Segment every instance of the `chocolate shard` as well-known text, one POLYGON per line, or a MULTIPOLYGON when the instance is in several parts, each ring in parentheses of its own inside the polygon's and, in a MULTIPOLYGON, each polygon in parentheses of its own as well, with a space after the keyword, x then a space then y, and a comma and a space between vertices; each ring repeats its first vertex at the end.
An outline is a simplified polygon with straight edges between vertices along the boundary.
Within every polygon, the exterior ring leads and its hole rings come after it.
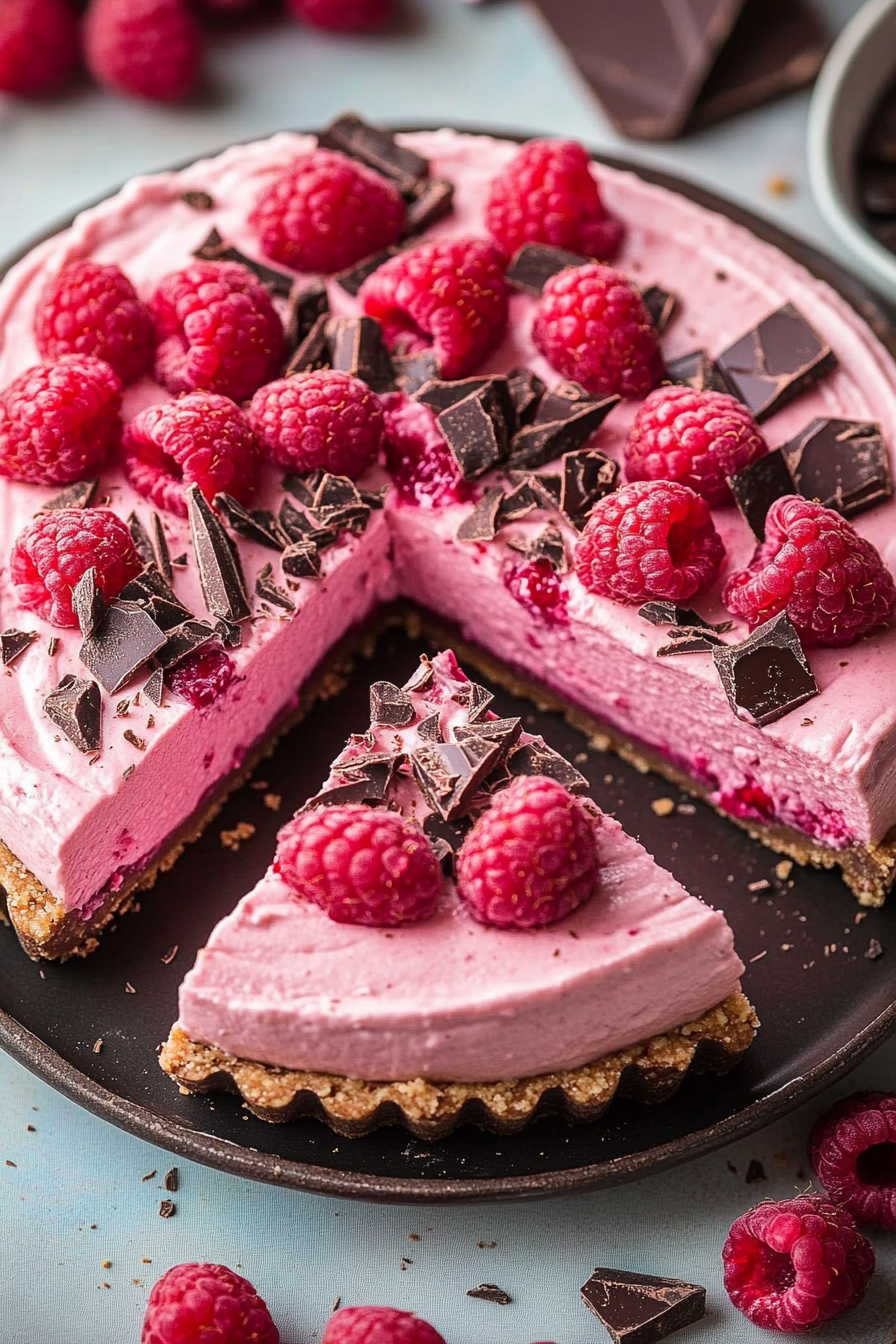
POLYGON ((598 501, 616 488, 618 481, 619 467, 617 462, 597 450, 582 449, 578 451, 564 454, 562 461, 560 509, 574 527, 581 529, 589 512, 598 501))
POLYGON ((420 658, 419 666, 411 676, 404 684, 402 688, 407 693, 419 693, 427 689, 432 685, 434 674, 432 665, 427 655, 423 654, 420 658))
POLYGON ((674 639, 668 644, 660 647, 656 652, 656 657, 663 657, 712 652, 715 647, 724 646, 724 642, 710 633, 692 634, 682 631, 684 638, 674 639))
POLYGON ((512 369, 507 376, 509 393, 515 409, 517 425, 521 427, 534 419, 541 399, 545 392, 545 383, 531 370, 522 366, 512 369))
MULTIPOLYGON (((289 499, 283 498, 278 516, 278 523, 290 542, 298 542, 305 541, 314 529, 314 525, 311 519, 303 512, 295 508, 289 499)), ((308 508, 313 501, 313 493, 308 492, 308 508)))
POLYGON ((467 1290, 467 1296, 500 1305, 507 1305, 513 1302, 511 1295, 495 1284, 482 1284, 474 1288, 467 1290))
POLYGON ((758 627, 741 643, 712 650, 714 662, 732 710, 740 718, 760 726, 773 722, 794 710, 819 693, 797 632, 784 611, 758 627))
POLYGON ((478 735, 463 743, 436 743, 423 745, 412 752, 410 758, 415 777, 426 799, 445 821, 451 821, 468 811, 473 798, 501 755, 501 746, 478 735))
POLYGON ((263 601, 277 606, 286 611, 291 611, 295 610, 295 604, 286 592, 274 582, 272 565, 269 561, 262 568, 256 577, 255 586, 256 595, 263 601))
POLYGON ((396 387, 394 370, 380 324, 370 316, 330 319, 327 330, 331 368, 341 370, 361 379, 375 392, 384 393, 396 387))
POLYGON ((421 720, 417 726, 417 731, 420 738, 426 742, 440 742, 444 740, 441 732, 440 713, 436 712, 421 720))
POLYGON ((473 479, 481 475, 506 457, 510 443, 508 411, 512 411, 506 380, 493 378, 437 415, 438 425, 465 479, 473 479))
POLYGON ((200 260, 237 262, 253 273, 260 282, 273 294, 286 298, 290 295, 295 278, 291 273, 279 270, 259 261, 249 257, 238 249, 224 241, 217 229, 212 229, 203 243, 191 254, 200 260))
POLYGON ((217 638, 217 632, 211 624, 191 619, 167 631, 167 642, 156 652, 156 659, 163 670, 174 666, 211 640, 217 638))
POLYGON ((331 357, 328 332, 331 320, 327 311, 318 317, 309 331, 295 350, 285 369, 285 377, 330 367, 331 357))
POLYGON ((361 501, 365 504, 373 511, 379 510, 384 508, 386 495, 388 491, 388 485, 383 485, 376 491, 358 487, 358 493, 361 501))
MULTIPOLYGON (((123 588, 118 597, 124 601, 140 603, 156 619, 156 611, 166 619, 174 614, 178 617, 171 623, 175 624, 194 615, 177 596, 170 584, 153 565, 149 565, 123 588)), ((163 623, 157 619, 157 624, 163 623)))
POLYGON ((116 601, 110 604, 101 625, 81 645, 79 656, 85 667, 102 685, 109 694, 115 693, 166 644, 167 635, 155 623, 144 608, 136 603, 124 601, 116 601))
POLYGON ((571 792, 578 793, 587 791, 588 783, 585 777, 564 757, 542 742, 532 741, 516 748, 512 751, 507 760, 508 769, 513 776, 545 776, 555 779, 571 792))
POLYGON ((106 604, 103 593, 97 582, 97 572, 95 567, 91 566, 84 573, 72 590, 72 606, 83 638, 87 639, 93 634, 102 622, 106 611, 106 604))
POLYGON ((436 812, 431 812, 424 818, 423 829, 430 841, 444 872, 449 876, 455 876, 456 856, 462 845, 469 829, 462 822, 448 823, 436 812))
POLYGON ((659 336, 664 333, 676 314, 680 305, 679 298, 675 293, 664 289, 657 285, 652 285, 643 290, 641 298, 659 336))
POLYGON ((354 484, 349 478, 325 473, 321 478, 315 491, 311 507, 313 515, 324 528, 347 529, 357 533, 363 532, 370 517, 370 506, 363 502, 354 484))
POLYGON ((564 539, 558 528, 551 523, 534 538, 525 538, 515 537, 508 539, 507 545, 529 559, 547 559, 556 573, 564 573, 568 571, 569 566, 564 539))
POLYGON ((732 627, 732 621, 728 620, 714 624, 710 623, 692 609, 679 606, 672 602, 659 600, 652 600, 641 606, 638 611, 638 615, 651 624, 657 626, 668 626, 684 628, 697 628, 702 631, 709 630, 719 634, 727 633, 732 627))
POLYGON ((379 796, 372 789, 370 781, 362 776, 323 789, 316 795, 308 799, 301 810, 310 810, 318 807, 348 804, 357 804, 379 801, 379 796))
POLYGON ((335 274, 333 278, 345 291, 353 297, 357 296, 364 281, 377 270, 387 261, 400 253, 401 249, 395 246, 390 246, 376 253, 372 254, 351 266, 335 274))
POLYGON ((499 744, 505 754, 517 743, 522 731, 522 721, 518 718, 480 719, 471 723, 458 725, 454 732, 455 740, 462 743, 475 736, 484 737, 499 744))
POLYGON ((154 558, 160 572, 167 582, 171 583, 173 577, 170 553, 162 521, 158 513, 154 512, 151 521, 154 558))
POLYGON ((756 537, 762 542, 765 538, 765 522, 770 507, 778 498, 796 492, 796 486, 784 452, 780 449, 775 449, 752 463, 744 469, 728 479, 729 486, 740 511, 756 537))
POLYGON ((233 622, 248 618, 251 612, 245 581, 236 549, 231 543, 222 525, 196 484, 192 484, 186 491, 193 544, 204 598, 210 614, 233 622))
POLYGON ((213 629, 225 649, 231 649, 240 647, 242 642, 242 628, 239 623, 227 621, 223 618, 218 618, 214 623, 213 629))
POLYGON ((316 544, 311 539, 292 543, 281 553, 281 567, 285 576, 295 579, 308 578, 319 578, 321 573, 321 558, 316 544))
POLYGON ((434 223, 450 214, 453 210, 454 185, 451 180, 439 178, 428 178, 418 183, 415 194, 408 204, 403 235, 407 237, 422 232, 434 223))
POLYGON ((192 208, 199 211, 206 212, 215 208, 215 202, 212 196, 208 192, 200 190, 187 190, 182 193, 180 199, 186 204, 192 208))
POLYGON ((414 393, 414 399, 423 402, 431 408, 436 415, 463 400, 469 395, 487 386, 492 380, 489 375, 480 375, 454 380, 445 380, 435 377, 429 380, 414 393))
POLYGON ((428 176, 429 164, 425 158, 407 147, 398 144, 393 134, 384 128, 365 123, 356 113, 345 113, 331 121, 318 136, 319 147, 338 150, 360 161, 394 182, 402 194, 412 195, 415 191, 419 180, 428 176))
POLYGON ((705 349, 699 349, 666 362, 666 376, 669 383, 691 387, 700 392, 709 390, 726 393, 730 391, 716 363, 710 357, 705 349))
POLYGON ((325 281, 315 277, 310 279, 306 277, 295 281, 290 292, 284 326, 288 349, 296 352, 313 329, 320 318, 328 316, 330 311, 328 292, 325 281))
POLYGON ((675 1279, 603 1268, 597 1268, 582 1288, 581 1293, 584 1304, 601 1322, 609 1333, 614 1344, 654 1344, 674 1332, 703 1318, 706 1312, 706 1291, 703 1287, 675 1279))
POLYGON ((535 297, 540 296, 547 281, 564 269, 588 264, 593 258, 546 244, 532 242, 523 244, 512 257, 505 273, 506 280, 514 289, 535 297))
POLYGON ((5 667, 14 663, 39 636, 36 632, 26 632, 10 628, 0 632, 0 662, 5 667))
POLYGON ((155 550, 149 534, 136 512, 131 512, 126 521, 139 557, 147 566, 156 564, 155 550))
POLYGON ((404 690, 390 682, 379 681, 372 684, 370 688, 370 720, 372 726, 404 727, 413 722, 416 712, 408 695, 404 690))
POLYGON ((498 526, 508 522, 519 521, 538 509, 551 509, 556 507, 556 502, 540 484, 537 476, 531 474, 526 476, 509 492, 499 501, 498 526))
POLYGON ((392 363, 397 383, 407 395, 413 395, 428 382, 439 377, 439 363, 432 350, 427 349, 411 355, 392 355, 392 363))
POLYGON ((498 520, 504 494, 500 487, 488 487, 473 510, 461 523, 456 534, 458 540, 477 542, 490 540, 495 536, 499 525, 498 520))
POLYGON ((797 491, 808 499, 813 499, 847 517, 851 517, 891 497, 893 488, 889 454, 879 423, 819 418, 813 420, 796 436, 783 445, 781 450, 793 476, 797 491))
POLYGON ((44 701, 44 711, 50 719, 80 751, 85 753, 99 750, 101 743, 102 711, 100 689, 96 682, 75 677, 69 674, 62 678, 58 686, 44 701))
POLYGON ((469 721, 477 720, 494 700, 494 694, 480 684, 472 682, 466 682, 452 698, 458 703, 466 707, 469 721))
POLYGON ((289 538, 279 525, 272 512, 264 510, 250 511, 229 494, 220 493, 215 496, 214 504, 235 532, 246 538, 278 551, 283 550, 289 542, 289 538))
POLYGON ((164 688, 164 674, 162 668, 156 668, 149 677, 143 688, 143 693, 148 700, 156 707, 161 707, 162 703, 164 688))
POLYGON ((838 361, 833 351, 800 314, 793 304, 787 303, 764 319, 719 355, 716 362, 732 393, 747 405, 758 421, 764 420, 787 404, 803 391, 835 368, 838 361))
MULTIPOLYGON (((538 421, 543 409, 544 399, 538 409, 535 423, 518 431, 512 442, 509 464, 514 469, 536 469, 566 454, 583 448, 619 400, 617 395, 598 401, 581 401, 581 409, 573 405, 563 417, 546 423, 538 421)), ((561 398, 568 406, 570 398, 561 398)))
POLYGON ((311 508, 316 490, 325 473, 322 469, 318 469, 301 475, 289 473, 282 480, 283 487, 306 507, 311 508))
POLYGON ((90 506, 96 494, 99 484, 99 478, 91 478, 68 486, 63 490, 44 502, 40 511, 45 512, 54 511, 62 509, 83 509, 90 506))

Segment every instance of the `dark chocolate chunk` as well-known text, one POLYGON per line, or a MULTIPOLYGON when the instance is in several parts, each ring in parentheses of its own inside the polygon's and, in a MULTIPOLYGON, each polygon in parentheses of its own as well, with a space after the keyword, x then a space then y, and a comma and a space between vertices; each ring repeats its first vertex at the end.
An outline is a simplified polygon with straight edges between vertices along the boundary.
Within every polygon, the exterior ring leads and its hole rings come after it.
POLYGON ((428 657, 424 654, 420 658, 419 666, 411 676, 404 684, 402 688, 406 693, 419 693, 427 689, 432 685, 434 674, 432 665, 428 657))
POLYGON ((502 719, 480 719, 471 723, 458 725, 454 732, 455 740, 462 743, 474 736, 484 737, 499 744, 505 754, 517 743, 522 731, 522 721, 518 718, 504 718, 502 719))
POLYGON ((285 376, 322 369, 330 366, 331 356, 328 334, 330 319, 328 311, 324 311, 316 320, 291 357, 285 369, 285 376))
POLYGON ((669 382, 676 385, 689 386, 700 392, 709 390, 728 393, 730 390, 718 367, 704 349, 699 349, 666 362, 666 376, 669 382))
POLYGON ((398 144, 393 134, 384 128, 368 124, 355 114, 346 112, 333 120, 318 136, 319 147, 334 149, 359 160, 395 183, 402 194, 413 195, 420 179, 428 176, 429 165, 427 160, 410 148, 398 144))
POLYGON ((126 521, 139 557, 147 565, 155 565, 156 561, 155 552, 151 538, 139 517, 132 511, 126 521))
POLYGON ((564 757, 541 741, 532 741, 516 748, 509 756, 507 763, 510 773, 514 776, 545 776, 555 779, 571 792, 579 793, 587 791, 588 783, 584 776, 564 757))
POLYGON ((534 419, 539 403, 545 392, 545 385, 541 379, 529 369, 524 367, 515 367, 507 376, 509 393, 515 409, 517 425, 521 427, 534 419))
POLYGON ((444 740, 441 732, 440 719, 440 712, 435 712, 419 722, 417 726, 417 731, 420 738, 427 742, 440 742, 444 740))
POLYGON ((0 662, 5 667, 15 662, 28 647, 39 638, 37 632, 26 632, 10 628, 0 632, 0 662))
POLYGON ((385 681, 377 681, 370 686, 370 720, 372 726, 381 725, 396 727, 403 727, 413 722, 417 712, 405 691, 392 683, 385 681))
POLYGON ((385 800, 396 769, 405 757, 401 754, 391 756, 383 755, 351 760, 334 767, 335 782, 305 803, 306 808, 343 803, 377 803, 385 800))
POLYGON ((173 576, 169 549, 163 525, 159 514, 154 512, 151 519, 153 545, 155 561, 162 576, 170 583, 173 576))
POLYGON ((474 682, 465 682, 451 698, 468 709, 468 721, 475 721, 490 706, 494 699, 494 695, 484 687, 474 682))
POLYGON ((193 544, 204 598, 210 614, 231 621, 236 621, 247 618, 251 612, 245 580, 237 551, 213 510, 204 497, 198 485, 192 483, 186 491, 193 544))
POLYGON ((591 396, 581 384, 571 380, 565 380, 545 392, 542 396, 535 414, 533 423, 538 425, 551 424, 560 420, 566 420, 582 411, 588 405, 597 403, 598 399, 591 396))
POLYGON ((786 458, 781 449, 774 449, 728 479, 729 486, 741 513, 756 537, 763 542, 765 538, 765 522, 768 511, 777 498, 796 492, 796 487, 786 458))
POLYGON ((179 599, 171 586, 153 565, 149 565, 126 585, 119 595, 122 601, 137 602, 145 608, 161 628, 166 628, 194 615, 179 599))
POLYGON ((242 627, 238 623, 229 621, 219 617, 214 623, 214 629, 224 648, 231 649, 240 647, 242 642, 242 627))
POLYGON ((310 508, 313 503, 315 493, 325 473, 322 469, 300 475, 290 473, 283 478, 283 487, 306 507, 310 508))
MULTIPOLYGON (((536 423, 519 430, 512 442, 509 464, 514 469, 536 469, 568 453, 582 448, 620 399, 615 395, 598 402, 582 400, 581 409, 572 408, 570 413, 563 418, 546 423, 536 423)), ((537 416, 541 415, 543 407, 539 406, 537 416)))
POLYGON ((265 510, 256 510, 250 511, 229 494, 220 493, 215 496, 215 506, 233 529, 238 534, 272 549, 283 550, 289 542, 289 537, 281 528, 272 512, 265 510))
POLYGON ((431 812, 423 820, 423 830, 430 840, 434 851, 442 866, 444 872, 450 876, 454 874, 456 856, 464 842, 468 828, 461 821, 453 823, 446 822, 437 812, 431 812))
POLYGON ((99 750, 101 743, 102 714, 100 689, 96 682, 77 678, 70 674, 62 678, 57 688, 48 696, 43 705, 44 711, 50 719, 81 752, 93 752, 99 750))
POLYGON ((319 578, 321 573, 321 561, 318 548, 312 540, 293 542, 281 553, 281 567, 284 574, 290 578, 319 578))
POLYGON ((395 375, 390 356, 385 344, 381 325, 369 316, 329 319, 327 334, 331 367, 341 370, 361 379, 375 392, 382 393, 395 389, 395 375))
POLYGON ((90 506, 95 496, 99 483, 98 478, 92 478, 69 486, 43 503, 41 507, 42 512, 56 511, 62 509, 82 509, 90 506))
POLYGON ((889 455, 879 423, 817 418, 781 448, 794 479, 796 490, 806 498, 815 500, 847 517, 851 517, 891 497, 893 489, 889 455))
POLYGON ((384 485, 375 491, 358 487, 358 493, 362 503, 366 504, 371 510, 379 510, 383 508, 385 504, 385 499, 388 489, 388 485, 384 485))
POLYGON ((173 568, 186 568, 188 563, 188 558, 185 552, 171 559, 171 564, 173 568))
POLYGON ((584 1304, 600 1321, 608 1331, 614 1344, 655 1344, 670 1334, 703 1318, 706 1313, 706 1291, 703 1287, 675 1279, 598 1267, 580 1291, 584 1304))
POLYGON ((506 280, 514 289, 535 297, 540 296, 547 281, 564 269, 588 264, 592 259, 587 256, 547 244, 531 242, 522 245, 513 256, 505 273, 506 280))
POLYGON ((143 688, 143 692, 147 699, 156 707, 161 707, 164 689, 164 674, 162 668, 156 668, 152 673, 143 688))
POLYGON ((863 955, 865 959, 873 961, 879 959, 884 953, 884 948, 877 938, 871 937, 869 941, 869 946, 863 955))
POLYGON ((258 573, 255 583, 255 593, 261 600, 279 607, 287 611, 295 610, 295 604, 286 592, 275 583, 271 563, 266 563, 258 573))
POLYGON ((173 1201, 167 1199, 160 1202, 159 1209, 159 1216, 165 1219, 173 1217, 176 1213, 176 1206, 173 1201))
POLYGON ((858 177, 859 193, 861 204, 867 214, 889 218, 896 216, 896 167, 889 165, 864 164, 859 167, 858 177))
POLYGON ((488 374, 455 380, 443 380, 437 377, 430 379, 414 393, 414 399, 423 402, 431 408, 436 415, 463 400, 469 395, 487 386, 492 380, 488 374))
MULTIPOLYGON (((314 529, 314 525, 311 519, 303 512, 295 508, 289 499, 283 498, 278 517, 279 525, 290 541, 295 542, 305 541, 314 529)), ((307 491, 307 506, 310 507, 313 500, 313 493, 307 491)))
POLYGON ((492 539, 496 534, 498 526, 498 518, 504 493, 500 487, 489 487, 469 515, 464 519, 458 528, 456 535, 458 540, 478 542, 492 539))
POLYGON ((501 745, 475 734, 469 741, 462 743, 436 743, 423 745, 412 752, 410 758, 415 777, 428 802, 445 820, 450 821, 467 812, 475 794, 500 757, 501 745))
MULTIPOLYGON (((363 502, 354 484, 349 478, 324 473, 319 481, 312 500, 311 509, 314 516, 323 528, 341 529, 346 528, 356 533, 363 532, 370 517, 370 506, 363 502)), ((309 539, 314 540, 316 529, 309 534, 309 539)))
POLYGON ((500 1305, 507 1305, 513 1302, 512 1296, 495 1284, 482 1284, 467 1291, 467 1296, 500 1305))
POLYGON ((195 210, 206 212, 215 208, 215 202, 212 196, 207 192, 200 190, 187 190, 181 194, 181 200, 195 210))
POLYGON ((290 295, 295 279, 291 273, 279 270, 247 256, 238 249, 223 240, 217 229, 212 229, 205 241, 191 254, 201 260, 237 262, 253 273, 260 282, 272 293, 286 298, 290 295))
POLYGON ((652 600, 641 606, 637 614, 654 626, 669 626, 687 628, 695 627, 701 630, 710 630, 718 634, 726 633, 732 626, 732 621, 728 620, 715 624, 708 622, 695 611, 668 601, 652 600))
POLYGON ((300 347, 314 327, 320 317, 329 315, 329 299, 326 284, 322 279, 304 277, 294 282, 289 297, 284 327, 288 349, 294 351, 300 347))
POLYGON ((755 629, 743 642, 713 650, 713 658, 724 690, 734 713, 749 722, 762 726, 778 720, 819 693, 797 632, 784 611, 755 629))
POLYGON ((582 449, 578 451, 564 454, 562 462, 560 509, 573 526, 580 528, 595 503, 615 489, 618 481, 619 468, 617 462, 597 450, 582 449))
POLYGON ((408 236, 422 232, 434 223, 450 214, 453 209, 454 185, 449 179, 429 178, 419 183, 415 194, 408 204, 403 235, 408 236))
POLYGON ((744 1179, 746 1184, 751 1184, 767 1180, 765 1169, 763 1165, 758 1159, 751 1159, 748 1164, 744 1179))
POLYGON ((835 368, 838 361, 833 351, 811 327, 791 303, 787 303, 764 319, 719 355, 716 361, 732 393, 747 405, 758 421, 763 420, 783 407, 803 391, 835 368))
POLYGON ((116 601, 111 603, 100 626, 82 644, 79 654, 82 663, 110 694, 117 692, 151 658, 166 644, 166 637, 142 606, 132 602, 116 601))
POLYGON ((217 632, 213 626, 197 620, 191 619, 167 631, 167 642, 157 651, 156 658, 162 669, 167 669, 174 666, 211 640, 217 638, 217 632))
POLYGON ((492 379, 437 415, 438 425, 465 479, 473 479, 487 471, 506 456, 509 448, 509 428, 507 418, 509 398, 505 379, 492 379))
POLYGON ((359 777, 324 789, 309 799, 305 804, 303 810, 316 808, 322 806, 330 806, 348 804, 361 804, 376 796, 371 793, 370 781, 363 777, 359 777))
POLYGON ((98 585, 96 568, 91 566, 84 573, 72 590, 72 605, 83 639, 89 638, 101 624, 106 612, 106 604, 102 590, 98 585))
POLYGON ((365 258, 351 266, 335 274, 333 278, 345 291, 353 297, 357 296, 364 281, 385 263, 401 251, 399 247, 391 246, 365 258))
POLYGON ((439 377, 439 363, 432 350, 428 349, 410 355, 392 355, 393 368, 397 383, 408 395, 412 395, 428 382, 439 377))
POLYGON ((556 507, 556 502, 540 485, 535 475, 527 475, 499 501, 498 525, 523 519, 536 510, 556 507))
POLYGON ((522 554, 528 560, 547 559, 556 573, 566 573, 569 567, 564 540, 558 528, 551 524, 546 527, 534 538, 521 538, 515 537, 508 539, 508 546, 522 554))
POLYGON ((659 286, 653 285, 643 290, 641 298, 659 336, 665 332, 680 306, 678 297, 675 293, 665 290, 659 286))

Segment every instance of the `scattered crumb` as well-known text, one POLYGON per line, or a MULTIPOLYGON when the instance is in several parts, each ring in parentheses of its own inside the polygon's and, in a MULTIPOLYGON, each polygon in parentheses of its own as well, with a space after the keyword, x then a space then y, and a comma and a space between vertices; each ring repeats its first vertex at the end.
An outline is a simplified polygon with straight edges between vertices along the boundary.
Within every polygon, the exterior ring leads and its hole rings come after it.
POLYGON ((166 1219, 173 1217, 176 1212, 176 1205, 170 1200, 162 1200, 159 1206, 159 1217, 166 1219))
POLYGON ((337 1296, 334 1298, 331 1309, 331 1313, 336 1311, 339 1309, 341 1302, 341 1296, 337 1296))
POLYGON ((786 881, 790 876, 794 866, 792 861, 786 859, 777 863, 774 870, 776 878, 781 881, 786 881))
MULTIPOLYGON (((144 1182, 148 1181, 154 1178, 157 1174, 157 1170, 154 1170, 140 1178, 144 1182)), ((144 1263, 151 1263, 148 1261, 144 1261, 144 1263)))
POLYGON ((161 962, 166 965, 171 964, 178 953, 179 945, 175 944, 160 958, 161 962))
POLYGON ((691 815, 695 815, 697 810, 695 805, 692 803, 686 802, 677 803, 677 810, 679 814, 690 816, 691 815))
POLYGON ((122 776, 124 780, 128 780, 133 774, 135 770, 135 766, 133 764, 129 764, 125 769, 122 776))
POLYGON ((745 1183, 750 1184, 766 1180, 766 1173, 763 1165, 758 1159, 750 1159, 745 1176, 745 1183))
POLYGON ((854 918, 854 923, 857 925, 861 923, 868 916, 868 911, 864 910, 859 910, 861 911, 857 912, 854 918))
POLYGON ((793 180, 786 176, 781 174, 776 174, 766 180, 765 188, 768 193, 774 196, 787 196, 793 194, 795 187, 793 180))
POLYGON ((93 1053, 97 1054, 101 1052, 103 1045, 103 1041, 101 1037, 94 1044, 93 1049, 93 1053))
POLYGON ((497 1243, 496 1241, 478 1241, 477 1246, 481 1249, 491 1249, 496 1247, 497 1243))
POLYGON ((123 717, 128 714, 130 706, 130 699, 123 699, 117 703, 114 717, 123 717))
POLYGON ((715 277, 717 281, 723 282, 727 281, 728 277, 727 273, 723 270, 717 269, 715 272, 715 277))
POLYGON ((864 954, 864 958, 870 960, 875 960, 883 955, 884 950, 879 940, 875 938, 870 938, 869 946, 864 954))
POLYGON ((651 807, 654 813, 659 817, 664 817, 668 816, 675 811, 675 803, 671 798, 665 797, 651 801, 651 807))
POLYGON ((793 949, 793 945, 788 943, 781 944, 781 951, 788 951, 793 949))
POLYGON ((154 717, 151 713, 148 717, 146 724, 146 729, 150 730, 155 727, 155 722, 154 717))
POLYGON ((603 782, 608 785, 612 784, 614 782, 614 778, 612 774, 605 774, 603 778, 603 782))
POLYGON ((59 638, 54 636, 49 640, 47 652, 49 657, 53 657, 58 649, 60 643, 59 638))
POLYGON ((578 765, 586 764, 589 758, 587 752, 582 751, 576 754, 574 758, 574 763, 578 765))
POLYGON ((763 951, 749 959, 751 964, 757 962, 767 956, 767 950, 763 950, 763 951))
POLYGON ((12 1168, 16 1168, 17 1164, 13 1161, 9 1159, 6 1159, 5 1166, 12 1168))
POLYGON ((223 847, 234 852, 238 851, 242 843, 254 836, 256 828, 253 824, 246 822, 240 822, 233 828, 229 830, 223 830, 220 834, 220 840, 223 847))
POLYGON ((264 806, 275 813, 279 811, 282 803, 282 795, 268 792, 264 794, 263 799, 264 806))
POLYGON ((144 1257, 141 1259, 141 1263, 146 1264, 151 1264, 152 1260, 149 1258, 144 1257))
POLYGON ((165 1190, 172 1193, 177 1192, 179 1183, 178 1176, 178 1169, 174 1167, 165 1172, 164 1183, 165 1190))
POLYGON ((130 982, 126 982, 125 987, 125 992, 129 994, 136 994, 136 990, 130 982))
POLYGON ((111 1260, 106 1260, 102 1261, 102 1268, 108 1269, 112 1267, 113 1263, 111 1260))
POLYGON ((411 1259, 403 1256, 400 1260, 399 1270, 406 1271, 408 1267, 414 1263, 411 1259))
POLYGON ((123 735, 125 740, 127 741, 139 751, 143 752, 146 748, 146 744, 145 739, 141 738, 131 729, 126 729, 123 735))
POLYGON ((419 1234, 413 1233, 408 1233, 408 1240, 418 1242, 421 1240, 419 1234))
POLYGON ((26 1125, 26 1130, 29 1132, 36 1132, 35 1127, 30 1123, 26 1125))
POLYGON ((501 1305, 508 1305, 513 1301, 512 1297, 504 1290, 494 1284, 482 1284, 467 1291, 467 1295, 474 1298, 501 1305))
POLYGON ((250 789, 257 791, 263 791, 269 788, 268 781, 264 780, 252 780, 249 784, 250 789))
POLYGON ((747 889, 751 892, 759 892, 767 890, 772 886, 768 879, 762 878, 747 884, 747 889))

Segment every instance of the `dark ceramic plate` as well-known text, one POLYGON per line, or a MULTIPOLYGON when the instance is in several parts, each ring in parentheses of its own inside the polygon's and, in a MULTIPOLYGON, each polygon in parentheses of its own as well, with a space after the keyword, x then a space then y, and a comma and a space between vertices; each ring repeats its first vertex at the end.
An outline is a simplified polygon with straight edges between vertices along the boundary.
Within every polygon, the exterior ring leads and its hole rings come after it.
MULTIPOLYGON (((367 685, 376 678, 403 682, 423 647, 403 634, 384 634, 371 664, 362 662, 345 692, 315 710, 256 773, 284 802, 278 816, 264 807, 262 790, 245 789, 230 801, 217 822, 143 898, 140 914, 128 914, 87 961, 39 966, 26 960, 10 930, 0 930, 0 1045, 39 1076, 89 1110, 179 1155, 259 1180, 336 1195, 395 1201, 448 1201, 529 1196, 610 1185, 693 1158, 769 1123, 846 1073, 889 1034, 896 1018, 893 958, 865 959, 870 939, 896 948, 896 902, 855 925, 855 901, 834 874, 795 869, 791 888, 774 880, 775 857, 702 804, 658 818, 650 804, 661 796, 686 801, 667 785, 594 751, 583 765, 598 804, 614 813, 688 888, 725 909, 747 968, 743 984, 764 1025, 742 1065, 724 1079, 688 1079, 673 1099, 653 1109, 621 1101, 598 1123, 573 1128, 554 1118, 542 1118, 517 1137, 496 1137, 465 1127, 439 1143, 421 1143, 399 1128, 383 1129, 364 1139, 341 1139, 316 1120, 275 1127, 253 1118, 232 1096, 184 1097, 156 1065, 156 1052, 176 1014, 177 986, 212 926, 264 872, 282 819, 316 789, 349 730, 367 722, 367 685), (235 854, 222 848, 218 833, 243 821, 254 823, 257 834, 235 854), (162 960, 175 942, 180 950, 169 965, 162 960), (772 885, 751 893, 748 886, 765 879, 772 885)), ((745 212, 667 175, 639 172, 745 224, 840 289, 886 341, 890 320, 873 297, 834 264, 745 212)), ((568 757, 578 757, 587 743, 561 719, 494 687, 499 713, 525 715, 527 725, 568 757)))

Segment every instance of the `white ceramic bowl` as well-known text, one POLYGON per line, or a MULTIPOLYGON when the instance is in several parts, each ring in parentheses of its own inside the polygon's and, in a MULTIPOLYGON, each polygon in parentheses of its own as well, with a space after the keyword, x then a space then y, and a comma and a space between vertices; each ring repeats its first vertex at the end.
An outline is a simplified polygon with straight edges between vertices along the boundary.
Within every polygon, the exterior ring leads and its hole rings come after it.
POLYGON ((809 174, 813 192, 821 212, 849 253, 854 269, 889 299, 896 300, 896 256, 877 241, 864 225, 857 197, 855 174, 857 150, 869 118, 880 96, 891 82, 896 82, 896 0, 868 0, 845 28, 833 46, 817 80, 810 107, 807 141, 809 174))

